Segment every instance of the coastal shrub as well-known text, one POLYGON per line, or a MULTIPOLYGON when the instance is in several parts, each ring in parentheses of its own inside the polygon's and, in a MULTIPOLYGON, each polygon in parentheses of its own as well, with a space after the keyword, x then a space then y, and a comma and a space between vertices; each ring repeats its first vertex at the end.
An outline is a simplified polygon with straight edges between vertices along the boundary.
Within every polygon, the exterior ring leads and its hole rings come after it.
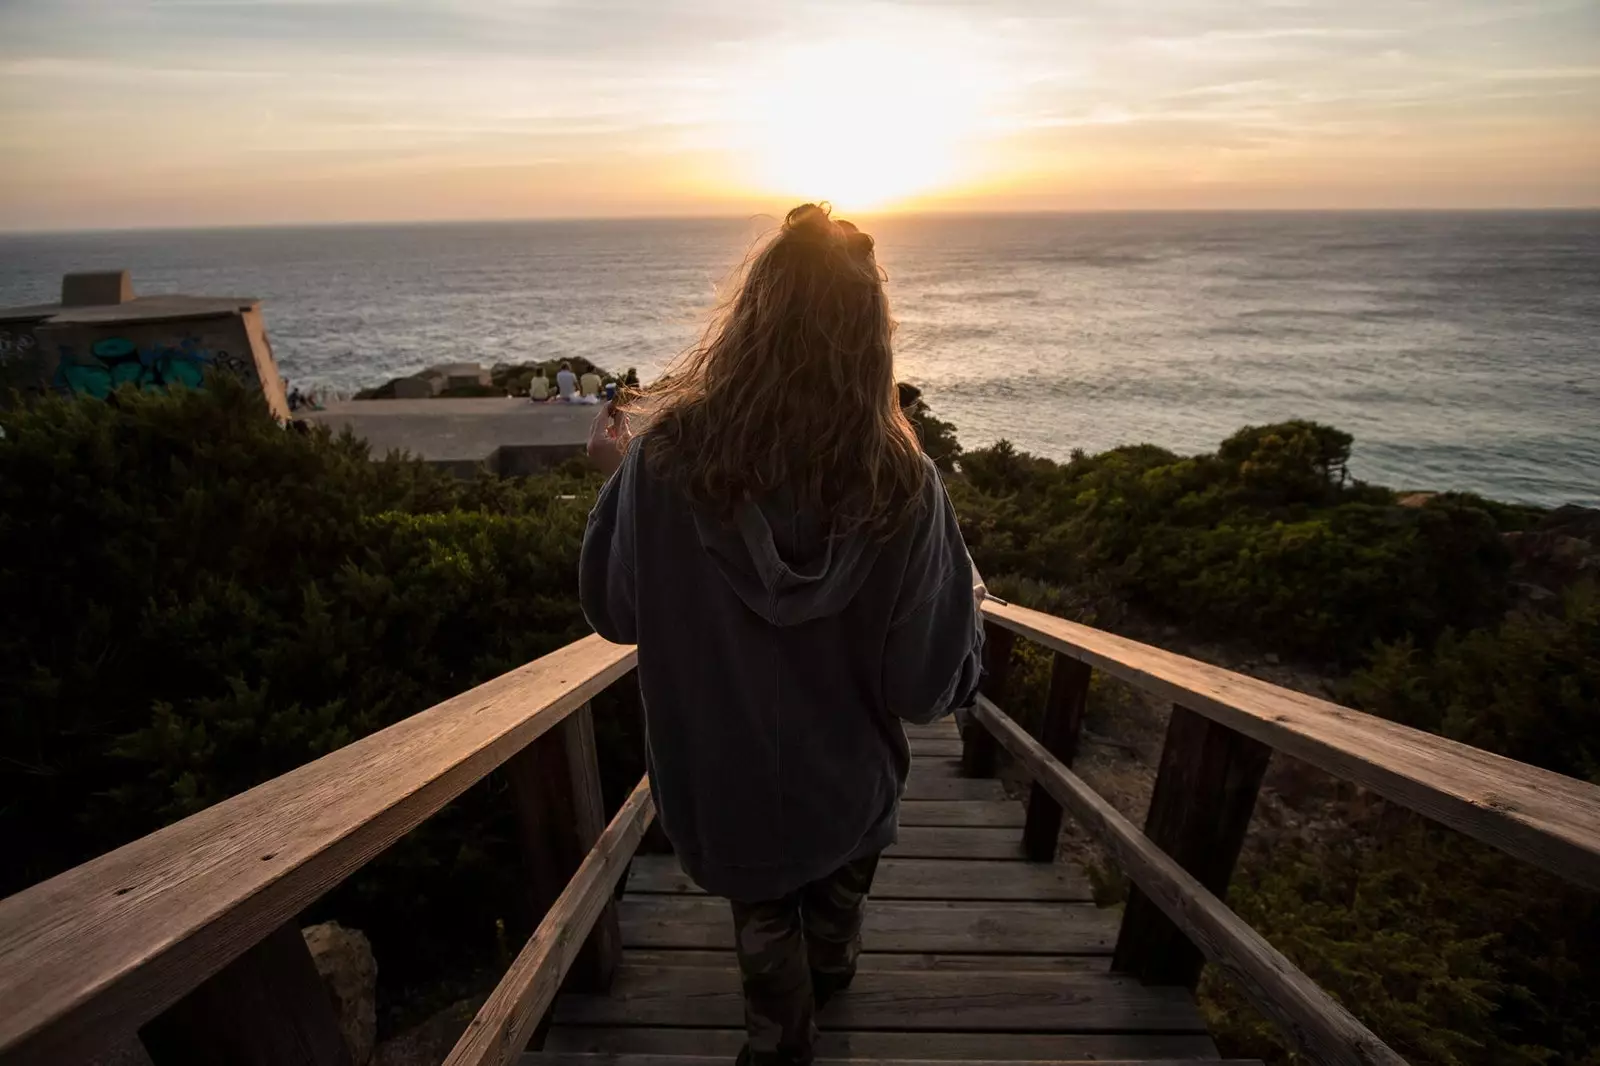
POLYGON ((1418 506, 1403 506, 1387 491, 1348 479, 1349 435, 1315 423, 1292 422, 1243 430, 1223 442, 1216 453, 1187 457, 1147 445, 1120 448, 1061 464, 1019 452, 1007 442, 962 454, 963 487, 951 489, 973 557, 984 572, 1018 573, 1061 584, 1079 584, 1091 577, 1137 605, 1211 635, 1240 637, 1316 659, 1355 663, 1376 641, 1412 637, 1429 644, 1449 627, 1464 628, 1493 621, 1507 606, 1510 554, 1500 535, 1507 518, 1468 496, 1437 496, 1418 506))
POLYGON ((1428 651, 1405 639, 1378 647, 1369 666, 1355 675, 1348 685, 1349 700, 1366 711, 1548 769, 1600 785, 1600 595, 1592 578, 1569 587, 1555 610, 1518 609, 1496 627, 1447 634, 1428 651))
MULTIPOLYGON (((40 398, 0 413, 0 596, 10 608, 0 639, 0 894, 9 893, 341 746, 584 634, 575 573, 585 514, 600 479, 578 464, 527 479, 455 480, 396 456, 377 462, 352 438, 283 431, 239 385, 219 380, 202 392, 116 392, 109 401, 40 398)), ((1140 444, 1056 464, 1002 444, 965 453, 924 406, 914 414, 930 452, 936 449, 973 555, 999 597, 1097 625, 1117 626, 1128 603, 1204 637, 1226 635, 1343 664, 1365 663, 1345 697, 1367 710, 1547 767, 1600 782, 1600 596, 1580 580, 1554 606, 1505 612, 1513 590, 1505 535, 1531 528, 1537 512, 1455 493, 1402 499, 1348 478, 1348 435, 1306 422, 1249 428, 1197 457, 1140 444)), ((1600 1063, 1599 903, 1589 894, 1410 816, 1382 816, 1247 856, 1229 898, 1243 916, 1418 1064, 1600 1063)), ((321 901, 308 918, 334 917, 369 932, 380 960, 382 1009, 409 1017, 473 990, 520 943, 521 870, 504 782, 492 774, 321 901)), ((595 701, 607 799, 614 805, 643 770, 636 690, 620 684, 595 701)), ((1289 1062, 1263 1023, 1211 975, 1204 996, 1226 1050, 1289 1062)), ((1013 674, 1014 712, 1031 721, 1044 701, 1051 656, 1025 645, 1013 674)), ((1127 691, 1100 678, 1091 690, 1090 716, 1111 724, 1126 710, 1127 691)), ((1539 537, 1573 537, 1579 519, 1539 537)))
MULTIPOLYGON (((1583 965, 1547 909, 1556 900, 1579 905, 1570 920, 1593 932, 1598 911, 1580 906, 1576 893, 1484 847, 1400 810, 1382 808, 1379 813, 1325 838, 1285 842, 1241 865, 1228 892, 1228 905, 1414 1066, 1531 1066, 1580 1060, 1556 1057, 1564 1034, 1536 993, 1552 992, 1569 1011, 1577 999, 1553 986, 1583 965)), ((1271 1062, 1291 1061, 1276 1031, 1219 972, 1209 968, 1202 980, 1201 1000, 1224 1054, 1260 1056, 1271 1062)))
MULTIPOLYGON (((576 554, 599 477, 578 467, 523 480, 458 481, 402 458, 371 462, 363 444, 323 432, 286 432, 240 386, 220 379, 203 391, 118 392, 107 402, 49 398, 0 413, 0 598, 10 606, 0 638, 0 836, 8 861, 0 866, 0 894, 7 894, 268 779, 551 650, 588 632, 577 603, 576 554)), ((387 982, 488 958, 504 924, 522 921, 519 856, 508 843, 510 807, 493 779, 469 792, 356 876, 323 905, 372 936, 387 982)), ((642 771, 637 723, 616 703, 596 715, 607 783, 614 798, 642 771)))

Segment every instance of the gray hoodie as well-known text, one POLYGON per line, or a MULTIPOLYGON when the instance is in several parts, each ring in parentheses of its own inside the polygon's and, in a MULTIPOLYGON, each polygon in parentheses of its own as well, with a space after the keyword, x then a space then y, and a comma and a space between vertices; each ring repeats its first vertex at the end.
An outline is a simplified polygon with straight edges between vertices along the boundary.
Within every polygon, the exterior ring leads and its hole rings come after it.
POLYGON ((642 461, 649 436, 635 442, 590 515, 582 552, 580 582, 583 610, 596 631, 611 641, 638 644, 638 672, 645 709, 650 782, 662 824, 688 874, 710 893, 747 901, 776 898, 895 841, 899 798, 911 761, 900 721, 929 722, 972 700, 978 679, 981 636, 973 600, 970 560, 937 470, 928 462, 918 514, 885 542, 860 535, 833 536, 783 497, 745 505, 732 524, 700 512, 642 461))

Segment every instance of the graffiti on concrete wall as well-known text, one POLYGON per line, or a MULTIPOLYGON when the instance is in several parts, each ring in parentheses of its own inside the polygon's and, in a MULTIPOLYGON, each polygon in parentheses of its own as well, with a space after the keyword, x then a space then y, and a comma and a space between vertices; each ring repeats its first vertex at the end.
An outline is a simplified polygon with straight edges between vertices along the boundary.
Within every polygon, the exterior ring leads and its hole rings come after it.
POLYGON ((122 336, 96 340, 85 355, 69 345, 61 345, 55 380, 56 387, 73 393, 104 398, 121 385, 128 384, 151 390, 177 385, 193 388, 201 387, 207 368, 220 365, 233 370, 235 361, 226 351, 211 352, 193 337, 185 337, 175 343, 158 342, 140 346, 122 336))
POLYGON ((13 354, 26 355, 34 349, 36 343, 35 338, 31 332, 13 332, 6 330, 0 330, 0 357, 8 356, 13 354))

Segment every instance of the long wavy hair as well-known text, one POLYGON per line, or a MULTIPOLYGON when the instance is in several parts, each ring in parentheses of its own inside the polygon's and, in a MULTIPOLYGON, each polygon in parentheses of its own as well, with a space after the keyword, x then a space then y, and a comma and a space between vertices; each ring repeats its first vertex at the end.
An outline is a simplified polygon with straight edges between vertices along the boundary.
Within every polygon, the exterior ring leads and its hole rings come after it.
POLYGON ((849 222, 832 220, 827 207, 806 203, 789 212, 781 229, 747 263, 742 281, 716 314, 699 343, 688 351, 646 401, 651 410, 646 460, 693 500, 729 517, 741 503, 786 488, 799 505, 839 531, 863 529, 886 536, 912 511, 926 475, 918 438, 899 405, 891 349, 892 321, 872 238, 849 222))

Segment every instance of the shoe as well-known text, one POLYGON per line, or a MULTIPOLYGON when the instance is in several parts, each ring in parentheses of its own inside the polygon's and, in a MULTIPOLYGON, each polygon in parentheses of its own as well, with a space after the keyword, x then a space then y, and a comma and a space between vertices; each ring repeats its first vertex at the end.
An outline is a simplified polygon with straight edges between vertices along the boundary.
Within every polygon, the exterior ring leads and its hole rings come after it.
POLYGON ((811 976, 814 1002, 817 1009, 821 1010, 837 993, 846 990, 853 980, 856 972, 853 966, 850 970, 842 972, 834 972, 811 970, 811 976))

